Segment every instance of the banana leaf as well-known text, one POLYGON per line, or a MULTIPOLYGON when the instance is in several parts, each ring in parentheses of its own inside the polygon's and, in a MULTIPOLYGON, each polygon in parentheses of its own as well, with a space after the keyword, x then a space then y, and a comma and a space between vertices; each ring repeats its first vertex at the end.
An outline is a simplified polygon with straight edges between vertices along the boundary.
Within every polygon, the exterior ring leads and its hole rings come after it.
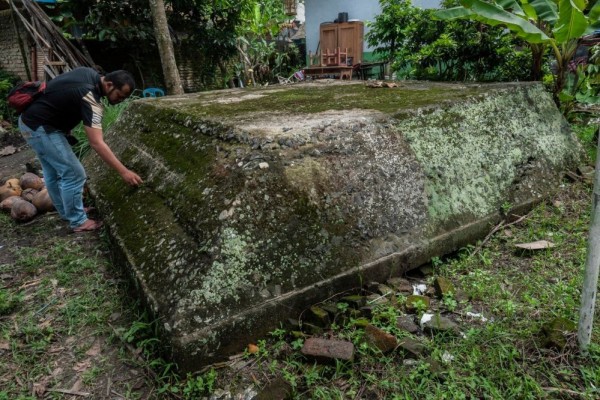
POLYGON ((585 33, 588 26, 588 21, 583 12, 585 8, 586 4, 585 0, 559 0, 559 18, 553 30, 553 36, 558 44, 562 44, 574 39, 581 37, 585 33))
POLYGON ((533 0, 528 3, 535 9, 538 16, 539 20, 546 22, 552 26, 553 26, 559 17, 557 4, 551 0, 533 0))
POLYGON ((470 17, 479 21, 493 26, 500 25, 504 25, 518 36, 530 43, 544 43, 550 41, 550 38, 541 30, 532 24, 527 20, 504 10, 499 7, 480 0, 461 0, 461 5, 475 14, 470 17))

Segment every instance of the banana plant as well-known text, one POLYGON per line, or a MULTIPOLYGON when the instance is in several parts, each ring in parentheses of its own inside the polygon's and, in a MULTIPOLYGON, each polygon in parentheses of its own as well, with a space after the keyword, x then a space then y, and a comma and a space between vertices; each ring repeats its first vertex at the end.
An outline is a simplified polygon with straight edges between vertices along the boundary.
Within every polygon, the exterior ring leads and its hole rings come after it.
POLYGON ((531 48, 534 61, 532 68, 532 79, 537 80, 541 78, 542 59, 548 47, 552 49, 556 62, 556 67, 554 79, 554 99, 559 104, 559 96, 565 85, 569 62, 573 57, 577 49, 579 39, 584 35, 592 33, 600 28, 600 0, 592 0, 593 6, 585 0, 492 0, 488 2, 480 0, 460 0, 460 6, 437 11, 434 16, 439 19, 449 20, 458 19, 472 19, 492 26, 503 25, 518 37, 527 42, 531 48))

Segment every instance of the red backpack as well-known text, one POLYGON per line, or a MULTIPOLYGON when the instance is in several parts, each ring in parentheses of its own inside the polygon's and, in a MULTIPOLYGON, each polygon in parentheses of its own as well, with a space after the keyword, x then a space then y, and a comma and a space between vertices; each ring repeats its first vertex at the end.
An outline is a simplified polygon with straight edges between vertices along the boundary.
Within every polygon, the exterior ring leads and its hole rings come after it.
POLYGON ((19 115, 39 96, 44 93, 46 86, 46 82, 36 81, 30 82, 23 82, 15 86, 9 93, 7 97, 8 105, 16 110, 19 115))

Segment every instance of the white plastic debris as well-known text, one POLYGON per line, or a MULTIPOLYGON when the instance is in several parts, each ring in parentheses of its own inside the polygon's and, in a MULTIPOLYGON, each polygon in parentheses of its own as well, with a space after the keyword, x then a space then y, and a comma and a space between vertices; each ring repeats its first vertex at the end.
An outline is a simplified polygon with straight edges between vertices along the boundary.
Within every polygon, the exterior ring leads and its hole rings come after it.
POLYGON ((433 318, 434 314, 432 314, 424 313, 422 317, 421 316, 420 325, 422 326, 428 322, 433 318))
POLYGON ((427 286, 424 284, 419 284, 417 285, 413 285, 413 295, 424 295, 427 290, 427 286))
POLYGON ((449 363, 454 360, 455 357, 451 354, 449 352, 445 351, 442 356, 442 361, 445 363, 449 363))
POLYGON ((483 316, 483 315, 479 313, 467 312, 466 314, 467 316, 475 319, 479 319, 483 322, 487 322, 489 320, 483 316))

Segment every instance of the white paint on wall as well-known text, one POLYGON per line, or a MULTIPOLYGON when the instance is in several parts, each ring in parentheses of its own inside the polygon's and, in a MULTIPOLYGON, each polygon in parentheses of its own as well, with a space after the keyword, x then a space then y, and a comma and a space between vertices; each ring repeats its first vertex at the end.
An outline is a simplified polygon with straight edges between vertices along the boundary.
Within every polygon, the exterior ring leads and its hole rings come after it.
POLYGON ((305 5, 302 3, 297 3, 296 15, 294 19, 299 21, 302 23, 306 22, 305 21, 305 5))

